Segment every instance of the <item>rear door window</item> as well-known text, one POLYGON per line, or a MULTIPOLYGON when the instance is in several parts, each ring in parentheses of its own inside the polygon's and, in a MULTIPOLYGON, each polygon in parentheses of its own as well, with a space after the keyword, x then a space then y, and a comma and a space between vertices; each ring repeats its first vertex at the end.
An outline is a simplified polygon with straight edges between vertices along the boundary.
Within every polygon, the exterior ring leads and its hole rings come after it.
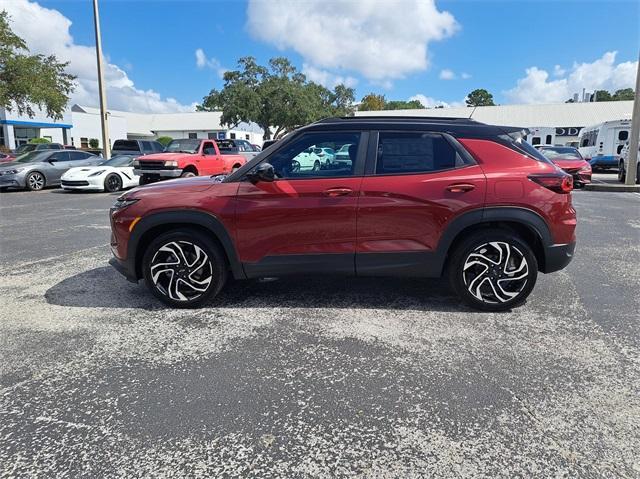
POLYGON ((465 163, 451 143, 443 136, 437 133, 421 132, 380 132, 379 136, 375 174, 392 174, 425 173, 450 169, 463 166, 465 163))

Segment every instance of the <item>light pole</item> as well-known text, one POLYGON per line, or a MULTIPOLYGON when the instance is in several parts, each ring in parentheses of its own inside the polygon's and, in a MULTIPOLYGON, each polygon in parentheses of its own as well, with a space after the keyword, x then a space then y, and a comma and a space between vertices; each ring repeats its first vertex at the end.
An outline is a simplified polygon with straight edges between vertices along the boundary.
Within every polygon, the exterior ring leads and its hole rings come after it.
POLYGON ((640 131, 640 55, 638 65, 636 80, 635 95, 633 110, 631 134, 628 153, 628 164, 625 185, 634 185, 636 180, 640 131))
POLYGON ((103 154, 106 160, 110 158, 110 148, 108 126, 108 114, 107 109, 105 87, 103 77, 103 66, 101 40, 100 25, 99 17, 98 0, 93 0, 94 20, 96 43, 96 48, 97 66, 100 106, 101 126, 102 136, 103 154))

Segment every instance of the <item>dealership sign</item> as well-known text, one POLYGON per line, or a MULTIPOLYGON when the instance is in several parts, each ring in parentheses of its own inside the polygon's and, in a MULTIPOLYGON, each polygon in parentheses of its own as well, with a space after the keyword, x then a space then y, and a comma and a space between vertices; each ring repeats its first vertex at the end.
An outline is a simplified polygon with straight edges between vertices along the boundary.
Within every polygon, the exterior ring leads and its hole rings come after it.
POLYGON ((583 127, 567 127, 563 128, 556 128, 556 136, 577 136, 582 128, 583 127))

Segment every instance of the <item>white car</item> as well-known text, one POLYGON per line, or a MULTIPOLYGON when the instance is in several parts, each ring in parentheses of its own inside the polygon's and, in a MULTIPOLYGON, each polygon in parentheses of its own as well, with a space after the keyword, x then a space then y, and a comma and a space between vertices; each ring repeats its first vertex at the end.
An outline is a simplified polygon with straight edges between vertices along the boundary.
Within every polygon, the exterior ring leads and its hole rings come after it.
POLYGON ((335 153, 333 149, 324 147, 325 148, 317 147, 309 147, 292 159, 292 171, 301 171, 305 170, 318 171, 332 163, 335 157, 335 153))
POLYGON ((83 190, 115 192, 124 189, 134 187, 139 185, 140 177, 134 174, 132 164, 136 157, 131 155, 117 155, 97 166, 70 168, 61 178, 61 187, 65 190, 83 190))
MULTIPOLYGON (((623 183, 626 181, 626 176, 629 169, 629 152, 630 150, 628 142, 621 151, 619 161, 618 176, 618 180, 623 183)), ((638 160, 636 170, 636 184, 640 184, 640 149, 639 147, 638 160)))

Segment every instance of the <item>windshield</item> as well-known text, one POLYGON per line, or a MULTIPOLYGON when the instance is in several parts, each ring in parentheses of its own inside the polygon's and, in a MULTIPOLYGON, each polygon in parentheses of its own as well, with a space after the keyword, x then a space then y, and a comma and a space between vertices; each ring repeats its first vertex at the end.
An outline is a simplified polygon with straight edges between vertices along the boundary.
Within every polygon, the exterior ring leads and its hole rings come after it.
POLYGON ((134 157, 126 155, 117 155, 106 161, 100 164, 100 166, 104 166, 117 167, 127 166, 133 161, 134 157))
POLYGON ((27 153, 28 152, 33 151, 36 149, 37 145, 33 144, 24 144, 26 145, 22 145, 16 149, 16 153, 19 154, 27 153))
POLYGON ((578 160, 583 158, 580 154, 575 148, 567 147, 555 147, 551 148, 542 148, 541 151, 544 156, 552 160, 557 158, 574 159, 578 160))
POLYGON ((27 163, 31 162, 44 161, 48 156, 50 152, 42 151, 31 151, 20 156, 16 158, 15 162, 20 163, 27 163))
POLYGON ((195 153, 198 151, 200 144, 200 140, 194 139, 179 139, 175 140, 172 140, 164 150, 166 152, 174 152, 195 153))

